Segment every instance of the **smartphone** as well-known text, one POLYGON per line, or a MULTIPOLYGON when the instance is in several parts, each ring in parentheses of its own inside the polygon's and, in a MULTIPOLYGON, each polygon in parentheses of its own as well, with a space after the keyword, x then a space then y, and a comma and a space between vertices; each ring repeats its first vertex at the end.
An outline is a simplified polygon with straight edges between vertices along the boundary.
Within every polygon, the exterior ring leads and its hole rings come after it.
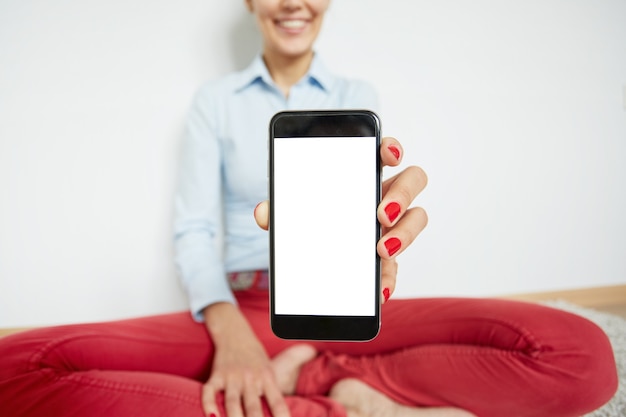
POLYGON ((380 327, 380 259, 375 248, 382 232, 376 213, 381 198, 380 121, 375 113, 365 110, 340 110, 336 111, 289 111, 277 113, 270 122, 269 146, 270 252, 270 319, 273 332, 280 338, 289 339, 351 341, 371 340, 378 334, 380 327))

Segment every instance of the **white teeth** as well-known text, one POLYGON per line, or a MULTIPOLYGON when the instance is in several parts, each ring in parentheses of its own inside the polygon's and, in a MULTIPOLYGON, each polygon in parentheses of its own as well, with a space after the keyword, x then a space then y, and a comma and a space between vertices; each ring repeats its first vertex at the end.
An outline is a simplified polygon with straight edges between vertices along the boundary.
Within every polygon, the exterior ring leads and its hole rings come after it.
POLYGON ((306 23, 304 20, 282 20, 281 22, 280 20, 280 25, 288 29, 299 29, 304 27, 306 23))

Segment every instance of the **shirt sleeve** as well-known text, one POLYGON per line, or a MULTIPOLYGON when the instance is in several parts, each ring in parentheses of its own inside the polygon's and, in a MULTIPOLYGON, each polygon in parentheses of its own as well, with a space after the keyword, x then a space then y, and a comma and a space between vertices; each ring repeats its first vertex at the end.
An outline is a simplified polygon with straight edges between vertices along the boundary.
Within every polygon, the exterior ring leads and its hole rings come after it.
POLYGON ((237 303, 227 282, 222 255, 222 190, 221 147, 216 131, 215 106, 212 102, 211 92, 204 88, 196 95, 188 118, 182 146, 175 202, 174 235, 175 260, 178 273, 189 300, 191 312, 196 321, 203 321, 202 310, 207 306, 220 301, 237 303))

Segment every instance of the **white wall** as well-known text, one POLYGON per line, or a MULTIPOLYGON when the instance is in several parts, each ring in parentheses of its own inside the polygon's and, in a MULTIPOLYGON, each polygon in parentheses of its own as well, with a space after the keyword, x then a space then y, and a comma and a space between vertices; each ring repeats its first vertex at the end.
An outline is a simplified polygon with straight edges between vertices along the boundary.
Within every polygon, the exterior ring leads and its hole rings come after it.
MULTIPOLYGON (((409 163, 423 165, 431 181, 418 203, 426 207, 431 218, 427 230, 402 257, 397 296, 434 295, 483 295, 626 284, 626 0, 437 1, 334 0, 317 48, 329 66, 337 72, 370 80, 380 90, 384 131, 402 139, 409 163)), ((174 176, 184 117, 192 95, 201 82, 247 64, 260 45, 252 20, 246 13, 242 1, 192 0, 170 1, 0 0, 0 327, 23 326, 117 318, 186 308, 172 263, 171 224, 174 176)))

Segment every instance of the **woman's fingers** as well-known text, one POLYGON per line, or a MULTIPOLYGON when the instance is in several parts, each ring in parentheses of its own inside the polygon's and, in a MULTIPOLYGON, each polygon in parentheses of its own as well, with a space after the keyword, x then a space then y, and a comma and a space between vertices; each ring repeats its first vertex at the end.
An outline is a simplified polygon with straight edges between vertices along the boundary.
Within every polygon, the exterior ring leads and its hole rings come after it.
MULTIPOLYGON (((387 301, 395 290, 397 271, 398 267, 395 257, 408 247, 427 224, 428 219, 425 211, 421 207, 409 208, 413 201, 426 186, 428 181, 426 174, 420 167, 410 166, 398 174, 383 182, 382 191, 383 198, 378 208, 377 216, 383 228, 384 233, 377 245, 377 250, 381 258, 381 290, 383 303, 387 301)), ((380 153, 383 165, 394 166, 400 164, 403 154, 403 150, 399 142, 395 138, 387 137, 382 140, 380 153)))
POLYGON ((231 378, 230 381, 227 381, 224 393, 225 408, 227 416, 232 417, 244 417, 242 406, 242 401, 243 389, 241 380, 238 378, 231 378))
POLYGON ((383 198, 379 206, 377 215, 380 223, 385 228, 391 227, 402 218, 408 208, 412 203, 415 198, 427 185, 427 177, 424 171, 420 168, 416 166, 410 166, 398 174, 384 182, 382 189, 383 198))
POLYGON ((395 258, 408 247, 424 228, 427 224, 428 220, 426 213, 421 207, 417 207, 407 210, 401 220, 385 233, 379 241, 377 245, 377 251, 381 258, 381 290, 383 303, 387 302, 395 290, 398 266, 395 258))
POLYGON ((394 258, 407 248, 424 228, 427 224, 428 220, 426 212, 420 207, 416 207, 408 209, 399 221, 383 235, 377 245, 377 251, 381 258, 386 259, 390 259, 394 258))
POLYGON ((398 266, 396 259, 392 258, 393 259, 381 259, 381 284, 382 302, 385 303, 390 297, 393 293, 395 289, 398 266))
POLYGON ((218 410, 215 399, 217 392, 222 390, 223 388, 219 388, 219 383, 216 379, 212 379, 203 386, 202 393, 202 403, 203 409, 206 415, 210 417, 218 417, 218 410))
POLYGON ((290 413, 287 405, 283 396, 283 395, 272 378, 272 384, 265 384, 264 396, 273 417, 290 417, 290 413))
POLYGON ((263 417, 261 402, 261 397, 263 394, 262 382, 249 375, 245 382, 242 401, 245 412, 245 417, 263 417))
POLYGON ((392 137, 384 137, 381 142, 380 155, 383 166, 397 166, 401 162, 403 155, 403 149, 399 141, 392 137))
POLYGON ((223 383, 219 377, 213 378, 203 386, 202 395, 202 403, 205 414, 210 417, 219 417, 218 407, 215 400, 217 392, 224 392, 224 406, 229 417, 263 417, 262 400, 264 396, 273 417, 290 417, 290 412, 282 394, 276 384, 272 376, 269 372, 265 377, 254 377, 250 374, 244 377, 232 377, 228 383, 223 383))
POLYGON ((243 404, 245 413, 245 417, 263 417, 262 402, 262 398, 264 397, 273 417, 289 417, 290 413, 283 396, 276 384, 273 374, 269 371, 262 376, 250 377, 246 379, 245 387, 243 393, 243 404))

